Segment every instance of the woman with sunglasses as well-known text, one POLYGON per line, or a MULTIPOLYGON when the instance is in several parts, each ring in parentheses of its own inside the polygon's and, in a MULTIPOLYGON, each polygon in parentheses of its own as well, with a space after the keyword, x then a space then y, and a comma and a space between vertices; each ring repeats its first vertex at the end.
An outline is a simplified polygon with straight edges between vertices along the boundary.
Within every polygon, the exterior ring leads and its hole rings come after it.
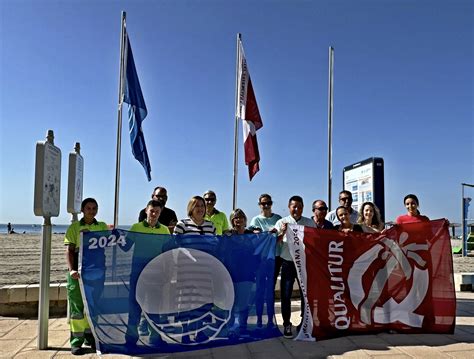
POLYGON ((429 221, 428 217, 420 214, 419 207, 419 201, 416 195, 412 194, 409 194, 404 197, 404 204, 407 210, 407 214, 397 217, 396 222, 398 224, 410 223, 425 222, 429 221))
MULTIPOLYGON (((282 263, 282 258, 280 258, 282 242, 276 242, 275 258, 274 265, 274 274, 273 278, 269 278, 264 274, 269 272, 265 266, 273 265, 273 262, 269 260, 262 264, 262 268, 261 272, 257 273, 257 288, 266 288, 266 290, 257 290, 256 301, 257 328, 263 327, 263 321, 262 323, 264 300, 267 304, 267 327, 270 328, 274 326, 274 290, 281 267, 282 263), (265 293, 266 298, 263 297, 265 293)), ((273 203, 272 198, 269 194, 265 193, 259 196, 258 204, 260 208, 260 214, 252 218, 249 229, 259 229, 264 232, 272 230, 278 220, 282 218, 280 215, 272 212, 272 207, 273 203)))
POLYGON ((364 202, 360 208, 357 223, 362 226, 364 232, 369 233, 375 233, 380 232, 384 229, 384 225, 380 217, 380 211, 374 203, 370 202, 364 202))
POLYGON ((363 231, 362 227, 358 224, 352 224, 350 220, 350 214, 346 207, 342 206, 341 206, 336 209, 336 212, 337 218, 340 222, 340 224, 335 226, 335 229, 344 232, 363 232, 363 231))

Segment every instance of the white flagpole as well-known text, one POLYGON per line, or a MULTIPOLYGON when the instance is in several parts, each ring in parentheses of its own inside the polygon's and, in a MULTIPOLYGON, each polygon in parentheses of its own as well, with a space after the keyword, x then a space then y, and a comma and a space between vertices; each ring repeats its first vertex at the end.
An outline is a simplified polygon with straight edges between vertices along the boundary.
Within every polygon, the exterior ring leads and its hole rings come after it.
POLYGON ((116 169, 115 184, 114 217, 114 227, 117 228, 118 226, 119 198, 120 174, 121 150, 122 121, 122 113, 123 95, 125 63, 124 58, 125 58, 126 34, 126 12, 122 10, 121 23, 121 39, 120 58, 119 81, 118 109, 117 141, 116 154, 116 169))
POLYGON ((328 206, 330 211, 332 209, 331 205, 332 193, 332 134, 333 112, 333 82, 334 60, 334 48, 329 46, 329 70, 328 109, 328 206))
POLYGON ((238 110, 239 102, 238 95, 239 77, 240 55, 240 49, 241 33, 237 33, 237 39, 236 74, 235 97, 235 118, 234 141, 234 157, 233 180, 233 198, 232 205, 233 210, 235 210, 237 205, 237 189, 238 167, 238 110))

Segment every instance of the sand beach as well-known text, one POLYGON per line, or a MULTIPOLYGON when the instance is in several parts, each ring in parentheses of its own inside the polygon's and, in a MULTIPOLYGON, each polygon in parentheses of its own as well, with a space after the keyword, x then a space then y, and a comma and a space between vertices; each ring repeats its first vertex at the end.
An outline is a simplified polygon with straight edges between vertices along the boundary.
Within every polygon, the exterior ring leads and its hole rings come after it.
MULTIPOLYGON (((0 234, 0 286, 16 284, 32 284, 39 283, 39 279, 41 247, 41 233, 35 233, 33 234, 0 234)), ((65 282, 66 278, 67 268, 65 258, 64 234, 53 234, 51 246, 51 268, 50 279, 51 283, 65 282)), ((459 255, 453 255, 454 272, 459 273, 474 272, 474 256, 463 257, 459 255)))

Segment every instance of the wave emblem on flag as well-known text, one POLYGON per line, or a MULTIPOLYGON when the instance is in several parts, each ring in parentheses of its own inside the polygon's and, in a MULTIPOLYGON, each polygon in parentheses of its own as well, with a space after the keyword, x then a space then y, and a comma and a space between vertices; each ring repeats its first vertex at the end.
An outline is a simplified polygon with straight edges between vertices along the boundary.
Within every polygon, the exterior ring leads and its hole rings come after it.
POLYGON ((136 294, 137 300, 143 311, 149 325, 163 337, 174 343, 186 345, 194 345, 206 343, 216 338, 230 319, 234 302, 234 289, 231 276, 222 263, 214 257, 204 252, 194 249, 178 248, 161 254, 150 262, 143 270, 138 278, 136 294), (177 298, 177 300, 168 300, 171 298, 177 298), (194 335, 197 331, 198 335, 194 335))
POLYGON ((456 307, 451 252, 448 227, 446 220, 436 220, 432 222, 397 225, 382 233, 371 234, 351 232, 347 234, 332 230, 322 230, 293 225, 285 235, 295 262, 305 301, 303 325, 296 339, 306 340, 323 339, 349 335, 395 330, 399 333, 450 333, 454 331, 456 307))
POLYGON ((242 120, 243 128, 243 138, 244 144, 245 162, 248 167, 250 181, 259 170, 259 164, 260 158, 257 140, 256 131, 260 129, 263 125, 252 84, 241 40, 239 42, 238 67, 238 97, 236 113, 238 118, 242 120))
POLYGON ((123 101, 128 104, 128 118, 130 138, 133 156, 141 163, 146 173, 148 181, 151 181, 151 167, 146 147, 144 135, 142 129, 142 123, 147 115, 147 108, 143 96, 136 69, 131 46, 127 32, 125 35, 126 44, 125 59, 125 71, 123 101))

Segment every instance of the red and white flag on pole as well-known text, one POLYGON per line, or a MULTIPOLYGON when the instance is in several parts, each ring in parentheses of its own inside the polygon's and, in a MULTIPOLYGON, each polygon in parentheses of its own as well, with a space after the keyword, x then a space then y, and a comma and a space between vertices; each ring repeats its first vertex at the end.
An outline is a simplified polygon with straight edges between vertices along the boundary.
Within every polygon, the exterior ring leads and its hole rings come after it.
POLYGON ((245 162, 248 167, 250 181, 259 170, 259 163, 260 159, 256 134, 256 131, 263 126, 262 120, 259 111, 254 92, 241 40, 239 41, 238 62, 238 70, 237 103, 236 116, 242 120, 243 128, 243 135, 245 158, 245 162))

